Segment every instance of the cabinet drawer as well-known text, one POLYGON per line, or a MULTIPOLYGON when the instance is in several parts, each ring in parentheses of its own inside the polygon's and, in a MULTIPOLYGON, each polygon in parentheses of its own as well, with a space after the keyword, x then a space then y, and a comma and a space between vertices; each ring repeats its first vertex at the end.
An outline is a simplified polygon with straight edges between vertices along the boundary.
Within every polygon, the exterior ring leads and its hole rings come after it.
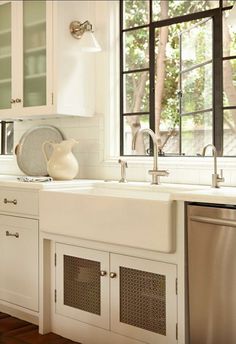
POLYGON ((29 190, 31 191, 26 190, 22 191, 17 189, 13 189, 1 188, 0 191, 0 212, 5 212, 17 214, 22 214, 38 216, 38 192, 29 190))

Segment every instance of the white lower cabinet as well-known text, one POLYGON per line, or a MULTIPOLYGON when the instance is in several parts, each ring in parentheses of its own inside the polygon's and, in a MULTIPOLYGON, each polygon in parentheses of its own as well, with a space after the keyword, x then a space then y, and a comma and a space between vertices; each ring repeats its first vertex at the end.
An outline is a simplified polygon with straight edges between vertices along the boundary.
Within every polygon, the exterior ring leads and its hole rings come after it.
POLYGON ((56 244, 56 253, 57 257, 56 272, 56 290, 57 294, 56 311, 58 313, 87 323, 101 327, 105 329, 109 329, 109 279, 107 276, 109 269, 109 253, 105 252, 62 244, 56 244))
POLYGON ((35 311, 38 311, 38 220, 24 218, 4 215, 0 215, 0 296, 0 300, 35 311))
POLYGON ((155 344, 171 344, 177 342, 177 335, 176 331, 177 317, 176 272, 176 265, 128 256, 63 244, 56 242, 56 313, 68 317, 97 326, 146 343, 155 344))

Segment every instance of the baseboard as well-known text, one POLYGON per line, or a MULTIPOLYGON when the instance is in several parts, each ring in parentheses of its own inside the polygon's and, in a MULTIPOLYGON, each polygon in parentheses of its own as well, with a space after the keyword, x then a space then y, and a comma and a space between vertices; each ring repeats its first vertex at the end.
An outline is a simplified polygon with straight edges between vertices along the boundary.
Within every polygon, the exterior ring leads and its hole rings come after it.
POLYGON ((39 316, 38 312, 34 312, 30 310, 20 307, 16 305, 10 304, 1 300, 0 301, 0 312, 2 312, 18 318, 25 321, 29 322, 33 324, 38 325, 39 321, 39 316))

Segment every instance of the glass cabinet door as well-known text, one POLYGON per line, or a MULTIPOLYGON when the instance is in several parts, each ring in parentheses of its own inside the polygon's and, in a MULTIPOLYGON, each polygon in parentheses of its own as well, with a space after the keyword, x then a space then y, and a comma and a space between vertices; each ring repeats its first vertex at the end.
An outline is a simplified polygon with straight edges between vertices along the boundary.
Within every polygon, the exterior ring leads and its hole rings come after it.
POLYGON ((23 71, 23 106, 26 107, 46 105, 46 71, 47 73, 46 66, 46 1, 40 0, 42 1, 23 1, 23 56, 24 60, 23 71))
POLYGON ((11 109, 12 85, 12 68, 11 43, 12 45, 11 39, 11 35, 12 31, 11 27, 12 25, 11 8, 12 4, 10 2, 0 5, 0 109, 11 109))
POLYGON ((109 273, 108 275, 109 254, 105 252, 67 245, 57 243, 56 246, 57 263, 56 264, 56 313, 76 319, 94 325, 107 329, 109 325, 109 273))

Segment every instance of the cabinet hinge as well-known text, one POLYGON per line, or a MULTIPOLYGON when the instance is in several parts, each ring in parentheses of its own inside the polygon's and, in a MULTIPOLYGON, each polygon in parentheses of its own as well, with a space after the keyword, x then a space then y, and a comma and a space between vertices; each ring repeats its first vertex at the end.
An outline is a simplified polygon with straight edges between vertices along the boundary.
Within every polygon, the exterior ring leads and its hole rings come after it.
POLYGON ((55 94, 51 93, 51 100, 52 106, 54 103, 54 95, 55 94))
POLYGON ((54 257, 54 264, 56 267, 57 263, 57 254, 55 252, 54 257))
POLYGON ((176 291, 176 295, 178 295, 178 279, 176 277, 175 287, 176 291))
POLYGON ((176 340, 178 340, 178 323, 176 323, 176 340))
POLYGON ((57 300, 57 290, 55 288, 54 293, 54 301, 56 304, 57 300))

